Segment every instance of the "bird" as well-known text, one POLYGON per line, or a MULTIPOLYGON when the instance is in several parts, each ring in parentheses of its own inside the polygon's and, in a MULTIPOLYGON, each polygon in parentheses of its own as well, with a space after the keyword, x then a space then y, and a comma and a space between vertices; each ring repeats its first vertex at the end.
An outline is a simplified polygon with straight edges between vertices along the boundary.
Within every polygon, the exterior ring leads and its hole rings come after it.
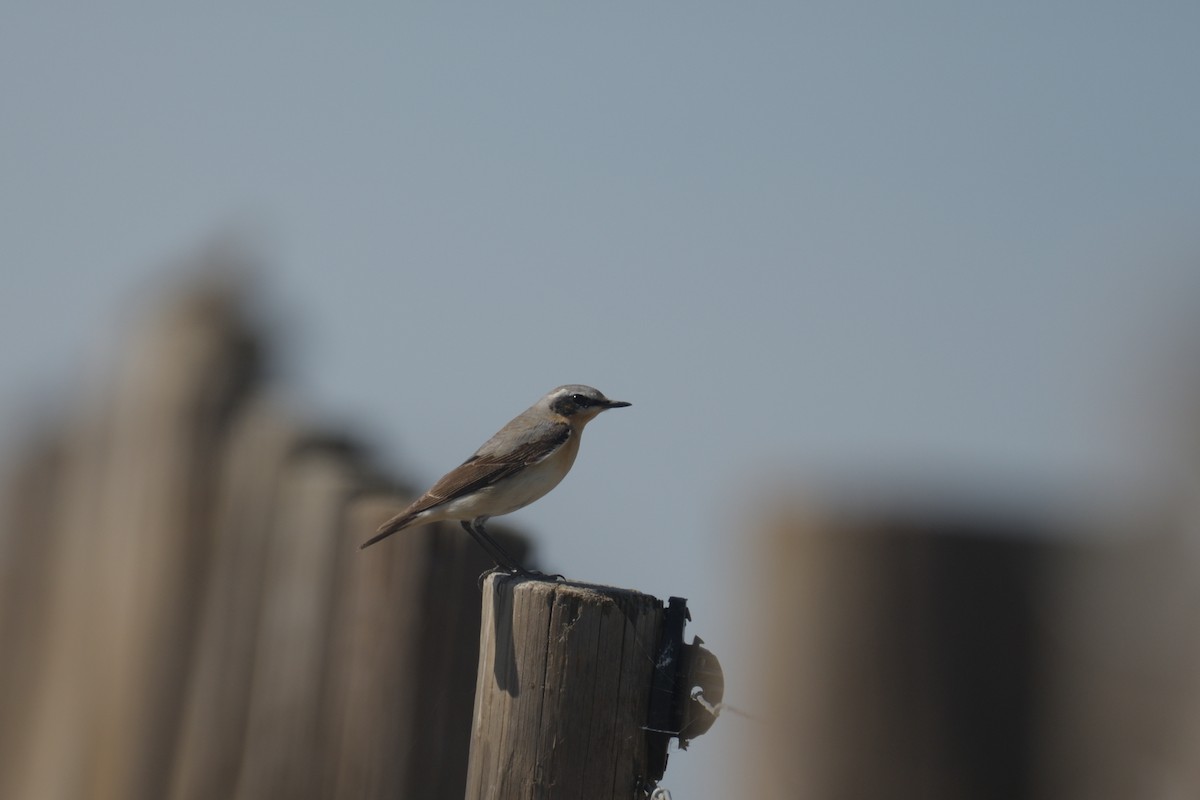
POLYGON ((577 383, 556 387, 500 429, 460 465, 446 474, 418 499, 379 527, 375 535, 360 546, 360 550, 410 527, 441 521, 457 521, 499 566, 510 572, 531 575, 483 527, 490 518, 510 513, 535 502, 557 486, 573 466, 585 425, 605 410, 631 406, 629 402, 611 400, 595 388, 577 383))

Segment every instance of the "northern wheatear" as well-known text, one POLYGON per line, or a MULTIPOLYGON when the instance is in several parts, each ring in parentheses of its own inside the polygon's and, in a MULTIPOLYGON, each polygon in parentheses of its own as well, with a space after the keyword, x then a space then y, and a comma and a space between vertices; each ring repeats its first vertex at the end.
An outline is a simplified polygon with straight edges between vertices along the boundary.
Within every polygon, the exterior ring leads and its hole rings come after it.
POLYGON ((586 424, 607 409, 631 406, 628 402, 608 400, 600 391, 586 385, 564 385, 553 390, 507 424, 458 467, 444 476, 430 489, 407 508, 383 524, 374 536, 363 544, 364 548, 406 528, 439 521, 457 521, 499 565, 511 571, 526 572, 483 528, 489 518, 510 513, 536 501, 558 485, 571 468, 578 452, 581 435, 586 424))

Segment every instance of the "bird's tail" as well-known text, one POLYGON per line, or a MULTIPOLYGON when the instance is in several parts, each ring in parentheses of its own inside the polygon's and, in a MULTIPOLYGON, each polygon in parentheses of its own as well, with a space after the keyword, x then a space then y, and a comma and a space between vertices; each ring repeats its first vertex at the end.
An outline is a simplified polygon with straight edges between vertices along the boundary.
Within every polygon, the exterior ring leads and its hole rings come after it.
POLYGON ((417 514, 406 514, 402 513, 382 524, 377 531, 376 534, 361 545, 359 549, 363 549, 393 534, 398 532, 411 525, 416 521, 417 514))

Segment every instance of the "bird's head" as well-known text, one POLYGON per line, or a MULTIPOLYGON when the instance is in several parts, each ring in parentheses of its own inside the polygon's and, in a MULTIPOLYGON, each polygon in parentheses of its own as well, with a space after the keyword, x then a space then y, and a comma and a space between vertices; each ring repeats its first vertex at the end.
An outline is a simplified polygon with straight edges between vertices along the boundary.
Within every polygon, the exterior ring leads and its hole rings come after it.
POLYGON ((552 390, 543 400, 551 411, 573 421, 587 422, 605 410, 630 406, 628 402, 610 400, 597 389, 584 385, 565 385, 552 390))

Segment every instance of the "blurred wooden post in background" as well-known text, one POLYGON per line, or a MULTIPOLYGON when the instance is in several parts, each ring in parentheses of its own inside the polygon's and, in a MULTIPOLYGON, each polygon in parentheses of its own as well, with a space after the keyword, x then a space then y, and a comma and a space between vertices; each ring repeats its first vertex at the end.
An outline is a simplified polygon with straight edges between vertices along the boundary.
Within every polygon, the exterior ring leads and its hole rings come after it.
POLYGON ((271 533, 263 575, 271 590, 264 595, 258 609, 241 768, 232 798, 251 800, 264 797, 319 798, 324 770, 326 722, 322 717, 321 697, 330 688, 325 684, 335 610, 339 602, 337 580, 340 559, 357 555, 345 540, 339 538, 341 513, 362 475, 358 454, 334 441, 313 441, 292 455, 285 465, 277 499, 277 521, 271 533))
POLYGON ((1043 688, 1045 733, 1040 738, 1042 798, 1087 798, 1091 800, 1200 797, 1200 538, 1194 498, 1187 498, 1186 507, 1129 521, 1118 534, 1061 547, 1052 580, 1046 581, 1045 606, 1051 613, 1044 663, 1049 664, 1043 688))
POLYGON ((277 403, 261 396, 250 399, 231 430, 231 441, 222 464, 212 537, 210 575, 200 599, 195 661, 185 690, 183 714, 169 797, 173 800, 202 800, 213 797, 233 797, 242 762, 262 602, 272 592, 264 579, 274 531, 280 530, 280 499, 292 455, 301 449, 305 434, 288 412, 277 403))
POLYGON ((50 577, 55 564, 56 530, 53 521, 61 503, 66 444, 61 431, 47 435, 37 435, 26 442, 10 464, 0 465, 4 473, 0 501, 0 608, 0 732, 0 797, 17 797, 14 775, 32 756, 28 728, 13 723, 30 719, 30 689, 47 666, 47 631, 44 615, 37 612, 48 607, 52 596, 50 577))
MULTIPOLYGON (((342 596, 328 641, 331 692, 323 699, 328 728, 329 766, 322 797, 353 798, 427 798, 431 800, 462 800, 465 788, 480 621, 479 575, 494 566, 486 554, 455 524, 418 527, 343 559, 339 579, 342 596)), ((404 506, 393 496, 371 493, 349 503, 344 521, 346 533, 357 542, 404 506)), ((493 533, 514 557, 525 558, 529 547, 524 539, 496 526, 493 533)))
POLYGON ((744 779, 763 800, 862 798, 1041 800, 1200 796, 1196 743, 1200 741, 1200 551, 1180 519, 1103 520, 1084 530, 1056 515, 1054 529, 986 511, 935 513, 922 509, 863 507, 829 513, 819 508, 787 510, 761 538, 759 569, 769 592, 758 638, 762 684, 755 705, 770 717, 746 759, 753 764, 744 779))
MULTIPOLYGON (((0 797, 60 800, 205 800, 209 798, 462 798, 479 639, 479 575, 492 564, 459 528, 421 528, 361 552, 357 546, 408 498, 375 472, 366 454, 352 442, 304 424, 262 378, 259 337, 231 287, 219 284, 181 293, 137 327, 110 384, 89 395, 60 426, 33 439, 23 460, 7 469, 9 502, 0 523, 0 650, 0 797)), ((526 548, 511 535, 505 544, 516 553, 526 548)))
POLYGON ((630 590, 492 575, 485 584, 480 650, 466 800, 526 800, 530 798, 576 798, 588 800, 635 797, 649 770, 645 726, 664 610, 660 600, 630 590))
POLYGON ((116 799, 164 796, 181 708, 181 690, 190 665, 196 617, 195 595, 204 578, 217 469, 229 422, 257 376, 256 348, 231 296, 218 290, 182 294, 153 311, 112 372, 116 379, 96 408, 84 410, 89 422, 74 438, 60 510, 54 517, 57 560, 50 575, 52 595, 41 624, 47 626, 48 670, 33 680, 27 719, 32 760, 20 765, 15 797, 86 796, 116 799))
POLYGON ((1029 798, 1034 755, 1035 650, 1039 571, 1050 547, 1025 530, 962 520, 865 514, 861 517, 790 519, 765 539, 760 563, 767 593, 760 655, 764 679, 755 705, 770 715, 769 734, 756 766, 762 780, 762 797, 777 800, 804 797, 827 799, 871 797, 920 800, 1029 798))

